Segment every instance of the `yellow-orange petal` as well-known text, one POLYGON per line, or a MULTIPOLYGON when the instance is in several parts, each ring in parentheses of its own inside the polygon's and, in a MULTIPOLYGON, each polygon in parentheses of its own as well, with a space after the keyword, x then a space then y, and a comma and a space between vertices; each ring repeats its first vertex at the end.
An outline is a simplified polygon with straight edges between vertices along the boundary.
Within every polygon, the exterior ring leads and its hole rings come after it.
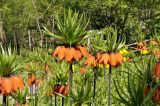
POLYGON ((10 94, 13 90, 12 82, 10 78, 11 77, 3 77, 2 80, 2 88, 4 91, 5 96, 6 95, 10 94))
POLYGON ((122 64, 123 60, 123 56, 119 53, 116 53, 117 62, 117 66, 122 64))
POLYGON ((61 61, 62 60, 66 57, 65 56, 66 49, 63 45, 58 53, 58 57, 61 61))
POLYGON ((102 54, 98 52, 96 55, 96 60, 98 61, 100 59, 101 55, 102 54))
POLYGON ((100 58, 98 62, 100 64, 104 64, 104 65, 108 64, 110 59, 110 55, 107 53, 103 53, 100 58))
POLYGON ((71 62, 73 58, 74 55, 73 55, 72 51, 74 51, 73 48, 67 48, 65 54, 65 59, 66 61, 71 62))
POLYGON ((24 84, 21 77, 19 76, 11 76, 12 86, 13 84, 13 90, 16 91, 19 89, 24 89, 24 84))
POLYGON ((58 56, 58 54, 62 47, 60 46, 56 47, 57 48, 53 51, 52 55, 53 57, 58 56))
POLYGON ((117 64, 117 59, 115 54, 113 53, 111 53, 110 56, 110 60, 109 61, 110 65, 115 67, 117 64))
POLYGON ((78 60, 79 60, 78 56, 76 54, 75 48, 71 47, 69 52, 73 55, 72 56, 71 60, 75 60, 73 59, 78 60))
POLYGON ((88 57, 88 53, 89 54, 86 47, 82 46, 77 46, 77 48, 81 51, 82 55, 88 57))
POLYGON ((103 54, 104 60, 103 59, 103 64, 106 65, 109 63, 110 57, 108 53, 104 53, 106 54, 103 54))
POLYGON ((94 66, 94 68, 97 64, 94 56, 89 56, 91 57, 88 57, 85 63, 86 66, 94 66))
POLYGON ((75 49, 76 56, 77 56, 79 60, 82 58, 82 54, 80 50, 79 49, 75 49))
POLYGON ((87 72, 85 68, 80 68, 80 73, 84 74, 85 73, 87 72))

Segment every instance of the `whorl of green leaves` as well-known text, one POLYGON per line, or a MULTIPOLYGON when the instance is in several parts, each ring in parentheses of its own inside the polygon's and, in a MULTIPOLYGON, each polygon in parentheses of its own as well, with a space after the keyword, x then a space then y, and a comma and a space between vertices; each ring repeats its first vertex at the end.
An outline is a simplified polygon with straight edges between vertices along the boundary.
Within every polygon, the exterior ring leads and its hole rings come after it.
POLYGON ((15 73, 21 69, 22 67, 22 66, 17 59, 16 55, 14 54, 16 53, 12 53, 11 48, 9 48, 5 50, 2 46, 1 44, 0 53, 0 75, 2 76, 6 76, 4 77, 10 76, 10 75, 15 73))
POLYGON ((93 94, 91 86, 88 81, 84 83, 80 83, 75 85, 74 86, 71 91, 70 96, 73 100, 75 104, 76 104, 90 103, 92 101, 90 101, 93 96, 93 94))
POLYGON ((51 32, 46 28, 44 27, 45 30, 44 30, 46 34, 59 40, 64 44, 69 46, 73 46, 80 42, 82 40, 86 38, 87 37, 86 32, 86 30, 85 32, 87 26, 89 22, 89 18, 88 20, 85 14, 78 15, 80 14, 77 12, 73 13, 70 9, 66 12, 65 10, 64 15, 65 16, 61 17, 58 15, 56 16, 56 20, 59 33, 57 34, 51 32))
POLYGON ((125 46, 125 38, 123 37, 122 39, 118 39, 118 33, 116 28, 108 27, 110 28, 103 29, 101 32, 100 30, 98 34, 97 32, 97 37, 96 35, 93 43, 93 46, 99 50, 100 50, 111 53, 112 52, 116 52, 118 51, 125 46), (104 38, 105 36, 105 40, 104 38))
POLYGON ((16 93, 17 94, 11 94, 11 95, 20 105, 24 105, 27 101, 28 91, 28 89, 23 90, 23 91, 19 89, 16 93))
POLYGON ((107 33, 107 41, 106 45, 108 53, 109 52, 116 52, 122 48, 123 46, 124 48, 125 42, 125 38, 119 39, 118 40, 118 36, 117 29, 115 29, 111 27, 110 27, 108 32, 107 33))

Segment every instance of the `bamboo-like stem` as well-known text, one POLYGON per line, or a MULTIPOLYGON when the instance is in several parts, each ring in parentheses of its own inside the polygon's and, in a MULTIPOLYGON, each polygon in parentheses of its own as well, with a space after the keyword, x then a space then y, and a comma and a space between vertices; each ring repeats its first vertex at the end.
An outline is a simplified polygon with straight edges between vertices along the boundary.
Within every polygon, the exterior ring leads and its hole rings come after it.
MULTIPOLYGON (((73 70, 72 63, 70 64, 69 75, 69 94, 71 92, 72 88, 73 76, 73 70)), ((68 106, 72 106, 72 100, 70 98, 69 103, 70 105, 68 106)))
POLYGON ((111 94, 111 69, 112 71, 111 65, 109 65, 109 69, 108 82, 108 106, 110 106, 111 94))
POLYGON ((7 97, 5 96, 3 96, 3 106, 7 106, 7 97))

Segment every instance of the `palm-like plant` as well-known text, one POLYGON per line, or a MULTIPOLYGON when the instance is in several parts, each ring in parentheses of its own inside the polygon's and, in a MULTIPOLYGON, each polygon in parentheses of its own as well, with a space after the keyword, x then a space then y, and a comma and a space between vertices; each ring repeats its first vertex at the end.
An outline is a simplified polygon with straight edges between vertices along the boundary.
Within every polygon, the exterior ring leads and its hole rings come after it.
POLYGON ((59 32, 59 34, 56 34, 51 32, 46 28, 44 27, 45 30, 44 30, 46 34, 59 40, 63 43, 62 44, 66 45, 70 47, 71 46, 77 45, 79 42, 87 37, 86 32, 86 30, 85 32, 87 26, 89 22, 90 21, 86 19, 86 15, 85 14, 79 15, 79 13, 75 12, 74 14, 69 8, 68 12, 64 12, 64 14, 63 18, 57 15, 56 17, 57 25, 59 32))

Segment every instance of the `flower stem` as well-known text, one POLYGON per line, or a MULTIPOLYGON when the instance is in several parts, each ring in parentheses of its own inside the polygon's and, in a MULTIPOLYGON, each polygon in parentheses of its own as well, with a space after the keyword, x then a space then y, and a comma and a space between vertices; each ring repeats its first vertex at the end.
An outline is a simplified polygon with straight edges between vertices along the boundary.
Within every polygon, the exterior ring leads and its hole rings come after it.
POLYGON ((52 96, 50 96, 50 106, 52 106, 52 96))
POLYGON ((7 100, 6 96, 3 96, 3 106, 7 106, 7 100))
POLYGON ((57 98, 55 94, 55 106, 57 106, 57 98))
POLYGON ((30 87, 30 93, 32 96, 33 92, 33 83, 30 87))
POLYGON ((94 87, 93 91, 94 95, 93 94, 93 99, 95 99, 96 89, 96 68, 94 68, 93 72, 94 70, 94 82, 92 83, 94 83, 93 87, 94 87))
POLYGON ((106 68, 104 68, 104 84, 106 81, 106 68))
MULTIPOLYGON (((69 75, 69 93, 71 93, 72 88, 73 76, 73 70, 72 63, 70 64, 69 75)), ((72 101, 70 97, 70 103, 69 101, 70 106, 72 106, 72 101)))
POLYGON ((112 69, 110 64, 109 69, 108 82, 108 106, 110 106, 111 94, 111 71, 112 69))
POLYGON ((64 106, 64 97, 62 97, 62 106, 64 106))

